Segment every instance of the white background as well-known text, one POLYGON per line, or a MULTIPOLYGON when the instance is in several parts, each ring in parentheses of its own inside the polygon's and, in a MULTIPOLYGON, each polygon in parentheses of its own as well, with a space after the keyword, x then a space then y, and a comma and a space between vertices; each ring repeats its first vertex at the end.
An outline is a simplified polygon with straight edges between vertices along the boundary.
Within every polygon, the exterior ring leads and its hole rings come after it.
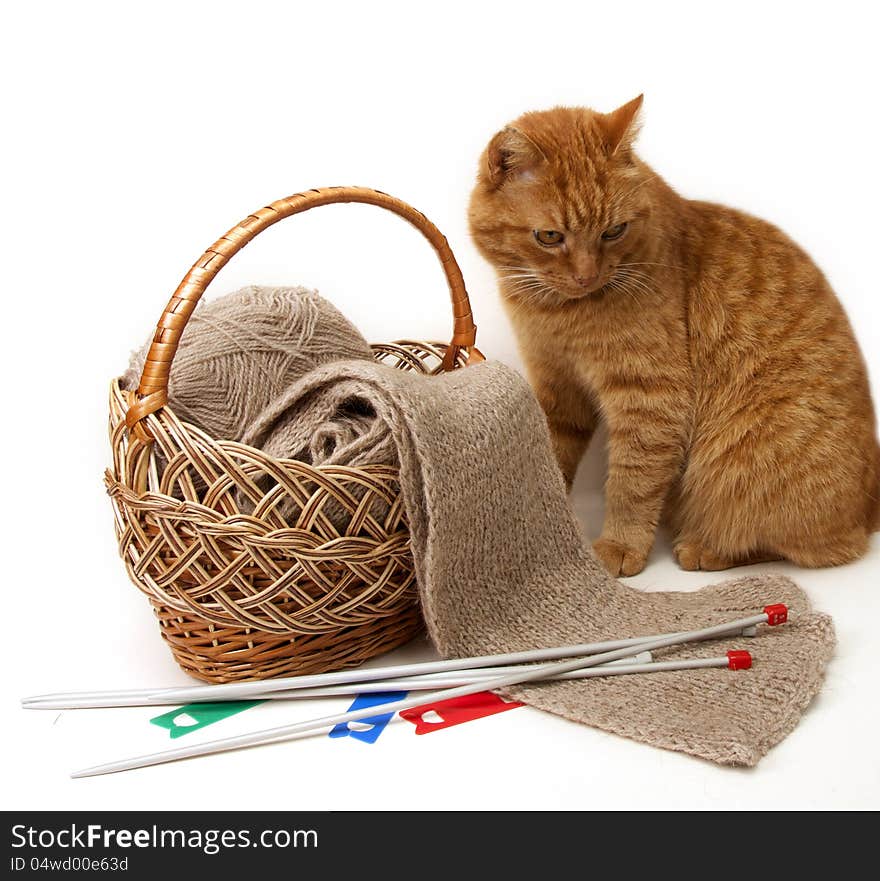
MULTIPOLYGON (((107 461, 106 385, 153 326, 175 284, 205 247, 242 217, 271 200, 312 186, 358 183, 397 194, 428 214, 448 235, 469 283, 483 351, 517 366, 513 336, 497 304, 492 275, 468 240, 464 215, 477 157, 493 132, 526 109, 585 103, 606 111, 645 91, 644 158, 685 194, 734 204, 776 222, 808 248, 829 276, 853 321, 877 389, 880 379, 877 262, 878 153, 876 23, 864 3, 568 3, 215 3, 31 3, 6 9, 2 29, 2 163, 3 400, 2 677, 0 700, 6 755, 1 801, 4 808, 344 808, 879 807, 877 634, 880 542, 862 562, 837 570, 802 572, 784 566, 836 620, 840 645, 823 690, 795 733, 752 771, 726 770, 522 709, 416 739, 407 723, 393 723, 375 746, 325 737, 100 779, 70 781, 65 774, 77 766, 171 744, 146 710, 28 714, 17 706, 23 694, 69 689, 184 683, 159 637, 146 601, 127 581, 116 552, 101 476, 107 461)), ((447 336, 450 323, 442 278, 429 247, 401 221, 364 206, 331 207, 287 221, 264 234, 220 274, 213 295, 250 283, 301 283, 318 287, 373 339, 447 336)), ((634 586, 687 590, 726 576, 679 572, 662 542, 634 586)), ((588 536, 599 531, 601 442, 582 471, 574 499, 588 536)), ((261 707, 203 731, 206 739, 313 714, 307 708, 261 707)))

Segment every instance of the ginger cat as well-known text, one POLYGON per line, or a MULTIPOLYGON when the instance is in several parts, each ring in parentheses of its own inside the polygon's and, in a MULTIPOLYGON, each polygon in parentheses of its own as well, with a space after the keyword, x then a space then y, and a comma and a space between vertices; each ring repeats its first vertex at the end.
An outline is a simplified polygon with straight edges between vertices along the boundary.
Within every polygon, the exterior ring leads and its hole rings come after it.
POLYGON ((634 575, 643 569, 661 516, 673 528, 675 555, 683 568, 712 570, 781 557, 808 568, 843 564, 864 554, 880 513, 880 455, 865 365, 843 309, 820 270, 798 246, 771 224, 724 206, 681 198, 633 152, 641 95, 608 115, 578 107, 527 113, 493 137, 482 157, 469 211, 471 233, 480 252, 493 264, 533 387, 547 415, 560 467, 569 486, 600 417, 608 423, 609 451, 605 523, 594 549, 612 575, 634 575))

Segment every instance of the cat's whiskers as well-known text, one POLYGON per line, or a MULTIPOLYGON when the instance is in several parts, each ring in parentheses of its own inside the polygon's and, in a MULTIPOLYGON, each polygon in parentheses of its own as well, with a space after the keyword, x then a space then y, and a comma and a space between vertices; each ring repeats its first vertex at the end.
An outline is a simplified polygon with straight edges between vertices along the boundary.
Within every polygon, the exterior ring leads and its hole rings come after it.
POLYGON ((611 278, 603 287, 603 289, 617 291, 624 294, 633 295, 633 293, 619 278, 611 278))
POLYGON ((631 299, 636 299, 642 292, 616 279, 612 279, 605 287, 631 299))
POLYGON ((515 296, 525 302, 541 305, 557 297, 558 293, 538 276, 533 269, 526 267, 500 266, 498 274, 500 281, 509 295, 515 296))
POLYGON ((530 287, 509 291, 508 293, 526 301, 538 302, 544 299, 544 293, 542 289, 537 287, 530 287))
POLYGON ((555 291, 543 285, 537 288, 528 290, 524 292, 524 298, 528 301, 541 305, 546 303, 555 296, 555 291))
MULTIPOLYGON (((544 281, 529 267, 507 266, 498 266, 498 276, 507 293, 527 303, 542 305, 558 300, 560 296, 559 291, 544 281)), ((654 280, 650 274, 634 267, 642 265, 656 265, 648 262, 632 262, 618 265, 611 280, 603 286, 631 297, 641 294, 656 294, 658 289, 650 283, 654 280)))
MULTIPOLYGON (((499 279, 509 294, 518 297, 524 301, 539 304, 544 304, 560 296, 559 292, 541 279, 531 267, 502 265, 497 267, 499 279)), ((612 280, 617 284, 606 283, 605 287, 609 287, 631 296, 639 292, 647 294, 656 293, 656 289, 651 284, 653 278, 648 272, 633 268, 637 266, 668 265, 644 261, 619 264, 612 280)))
POLYGON ((511 291, 515 295, 520 298, 523 302, 530 303, 537 305, 543 305, 557 298, 558 294, 553 288, 534 276, 531 281, 524 283, 521 287, 511 291))
POLYGON ((537 278, 537 275, 533 269, 528 267, 499 267, 497 274, 500 278, 515 277, 524 277, 537 278))
POLYGON ((501 282, 506 284, 507 283, 517 284, 522 283, 534 283, 539 284, 540 282, 536 276, 528 274, 522 274, 520 275, 510 275, 501 277, 501 282))
POLYGON ((637 279, 627 278, 629 279, 621 279, 620 283, 626 288, 627 292, 635 296, 637 293, 649 295, 655 292, 637 279))
POLYGON ((536 279, 531 280, 515 281, 506 286, 508 294, 516 296, 524 300, 534 302, 542 302, 546 300, 547 296, 551 292, 548 287, 536 279))
POLYGON ((499 276, 502 282, 510 281, 527 280, 537 280, 537 278, 530 274, 523 273, 521 274, 510 274, 499 276))
POLYGON ((673 269, 683 271, 683 267, 676 265, 658 262, 646 261, 642 261, 638 262, 628 262, 619 264, 619 267, 646 266, 654 266, 673 269))
POLYGON ((521 273, 519 274, 508 274, 499 276, 499 279, 502 284, 524 282, 537 282, 538 280, 533 274, 521 273))
POLYGON ((647 274, 626 268, 622 272, 620 266, 617 271, 610 281, 605 285, 634 296, 638 293, 650 295, 658 293, 658 289, 649 283, 652 279, 647 274))
POLYGON ((627 265, 620 265, 615 269, 615 274, 622 274, 629 277, 641 278, 642 279, 649 282, 654 282, 654 276, 644 270, 634 269, 627 265))
POLYGON ((652 293, 657 290, 645 280, 637 276, 627 275, 623 274, 619 276, 621 282, 626 283, 643 291, 646 293, 652 293))

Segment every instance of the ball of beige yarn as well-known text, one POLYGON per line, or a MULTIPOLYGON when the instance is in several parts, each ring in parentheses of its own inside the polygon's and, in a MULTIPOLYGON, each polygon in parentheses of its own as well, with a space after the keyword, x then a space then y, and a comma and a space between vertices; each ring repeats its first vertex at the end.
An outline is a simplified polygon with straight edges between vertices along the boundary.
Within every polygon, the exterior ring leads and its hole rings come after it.
MULTIPOLYGON (((185 328, 172 366, 169 383, 169 405, 178 418, 197 426, 216 439, 240 440, 267 405, 285 392, 295 381, 316 366, 333 361, 353 359, 373 359, 370 347, 358 331, 338 310, 312 290, 299 287, 271 287, 249 286, 198 306, 185 328)), ((136 389, 150 343, 134 354, 122 381, 124 389, 136 389)))

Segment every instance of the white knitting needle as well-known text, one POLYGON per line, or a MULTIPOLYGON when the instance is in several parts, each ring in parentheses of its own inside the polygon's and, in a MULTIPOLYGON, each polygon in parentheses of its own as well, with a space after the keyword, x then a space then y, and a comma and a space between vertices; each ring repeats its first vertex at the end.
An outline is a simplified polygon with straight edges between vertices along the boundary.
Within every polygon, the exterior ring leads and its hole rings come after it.
MULTIPOLYGON (((705 640, 748 627, 763 621, 770 624, 781 623, 787 618, 777 607, 767 607, 771 612, 738 621, 657 639, 650 642, 562 662, 536 665, 530 668, 459 687, 408 697, 402 700, 382 705, 378 711, 376 705, 339 714, 194 745, 116 761, 74 772, 71 777, 94 776, 247 747, 288 740, 299 734, 365 718, 381 713, 394 713, 424 704, 466 696, 485 690, 498 690, 514 685, 538 681, 582 668, 594 667, 610 661, 669 646, 705 640)), ((607 668, 617 671, 625 668, 607 668)))
MULTIPOLYGON (((471 684, 487 683, 502 672, 510 672, 528 668, 522 667, 484 668, 476 670, 438 674, 437 678, 418 677, 370 682, 354 685, 341 685, 310 689, 300 689, 266 695, 264 700, 295 700, 398 691, 423 691, 438 687, 451 688, 471 684)), ((547 678, 540 682, 591 678, 615 675, 649 673, 666 671, 721 667, 733 669, 743 669, 752 665, 750 652, 733 651, 724 656, 701 659, 684 659, 659 662, 651 662, 651 652, 644 652, 630 658, 626 658, 585 669, 578 669, 547 678)))
MULTIPOLYGON (((177 703, 230 700, 246 698, 258 693, 264 695, 272 691, 325 686, 439 672, 456 671, 481 667, 547 661, 568 657, 589 655, 639 645, 661 638, 685 636, 687 631, 546 649, 537 649, 497 655, 460 658, 403 665, 344 671, 332 673, 225 684, 165 689, 154 692, 153 697, 170 698, 177 703)), ((778 616, 785 606, 766 606, 763 613, 726 625, 720 635, 746 631, 758 624, 768 622, 769 610, 778 616)))
MULTIPOLYGON (((750 652, 732 651, 723 656, 698 659, 682 659, 665 661, 622 664, 612 662, 588 668, 581 668, 539 680, 541 682, 570 680, 680 670, 723 667, 731 669, 746 669, 751 666, 752 658, 750 652)), ((360 686, 357 692, 370 693, 386 691, 418 690, 427 686, 420 679, 412 680, 401 679, 382 682, 368 683, 366 692, 360 686), (394 688, 389 688, 389 684, 393 684, 394 688)), ((498 675, 489 670, 482 670, 477 674, 473 671, 457 674, 444 674, 449 680, 443 682, 444 687, 450 688, 480 682, 486 684, 498 675)), ((317 692, 330 692, 330 688, 313 690, 317 692)), ((288 697, 293 697, 299 692, 288 692, 288 697)), ((329 687, 335 690, 341 686, 329 687)))
MULTIPOLYGON (((468 671, 472 678, 463 678, 464 674, 455 671, 423 675, 406 679, 384 680, 370 682, 334 685, 320 688, 293 689, 281 692, 251 695, 249 700, 288 700, 402 690, 417 690, 458 685, 506 672, 512 672, 520 667, 510 667, 478 668, 468 671)), ((155 697, 151 690, 143 690, 139 693, 96 692, 84 699, 75 694, 48 695, 23 701, 24 709, 79 709, 174 705, 181 702, 169 698, 155 697)), ((651 652, 642 652, 630 658, 623 658, 601 666, 644 664, 650 664, 652 660, 651 652)))
MULTIPOLYGON (((550 649, 540 649, 500 655, 417 663, 389 667, 363 668, 359 670, 279 679, 251 681, 239 684, 198 687, 205 695, 200 701, 215 701, 243 699, 270 699, 270 693, 276 689, 284 691, 361 682, 412 675, 425 676, 458 670, 475 669, 476 663, 488 666, 495 664, 551 660, 580 653, 585 655, 640 644, 660 636, 638 637, 550 649), (225 697, 233 687, 237 694, 225 697)), ((22 698, 22 706, 27 709, 68 709, 166 705, 194 702, 187 697, 195 689, 191 686, 159 690, 154 688, 54 693, 22 698)), ((756 625, 752 624, 739 630, 743 636, 756 636, 756 625)), ((762 616, 756 616, 761 624, 767 620, 762 616)), ((735 633, 738 628, 734 627, 730 632, 735 633)))
MULTIPOLYGON (((554 660, 558 658, 592 654, 639 644, 664 636, 682 635, 683 632, 630 638, 549 649, 540 649, 489 656, 482 656, 344 671, 332 673, 196 687, 188 686, 165 689, 153 688, 44 694, 22 698, 22 707, 30 709, 65 709, 165 705, 205 701, 209 702, 242 699, 268 699, 268 692, 371 681, 386 678, 404 677, 470 669, 478 667, 554 660)), ((756 630, 753 624, 743 628, 732 627, 731 634, 739 629, 743 636, 755 636, 756 630)), ((755 616, 761 624, 767 620, 762 616, 755 616)))
MULTIPOLYGON (((385 680, 360 684, 356 686, 342 685, 311 689, 301 689, 269 695, 265 699, 280 699, 285 700, 357 694, 427 690, 438 687, 451 688, 470 684, 487 683, 503 671, 511 672, 521 667, 486 668, 458 673, 446 673, 433 680, 426 681, 429 677, 415 677, 411 679, 385 680)), ((626 658, 589 668, 570 671, 540 681, 554 681, 691 669, 722 667, 741 669, 751 665, 751 655, 747 652, 730 652, 725 656, 702 659, 686 659, 656 662, 642 660, 644 655, 650 656, 649 651, 630 658, 626 658)))
POLYGON ((21 706, 26 709, 65 709, 101 707, 139 706, 152 704, 150 697, 157 692, 155 688, 146 688, 142 689, 128 689, 51 693, 26 697, 21 699, 21 706))

